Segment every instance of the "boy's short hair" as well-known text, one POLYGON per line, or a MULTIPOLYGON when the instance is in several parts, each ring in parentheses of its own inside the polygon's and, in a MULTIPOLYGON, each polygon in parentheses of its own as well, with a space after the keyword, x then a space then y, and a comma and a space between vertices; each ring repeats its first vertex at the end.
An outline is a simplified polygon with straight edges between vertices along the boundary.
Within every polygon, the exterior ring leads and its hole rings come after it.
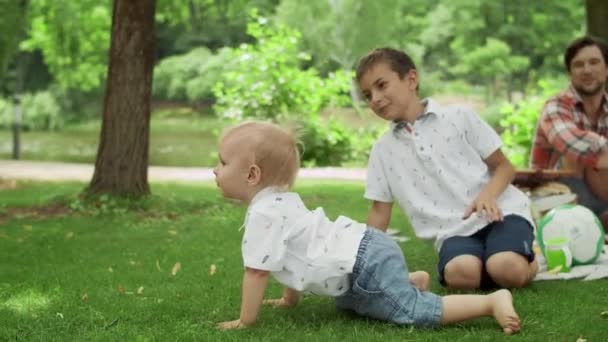
POLYGON ((356 73, 356 79, 357 83, 360 83, 361 79, 366 72, 379 63, 387 63, 393 71, 397 73, 401 80, 411 69, 416 70, 416 66, 410 56, 405 52, 389 47, 384 47, 382 48, 377 48, 373 50, 365 56, 360 59, 358 65, 356 73))
POLYGON ((261 184, 265 186, 275 186, 289 189, 292 187, 300 167, 300 154, 298 148, 298 140, 295 131, 287 129, 273 123, 258 121, 250 121, 230 127, 226 130, 221 139, 222 140, 229 138, 237 138, 241 140, 243 145, 243 149, 247 149, 252 155, 253 159, 253 163, 259 166, 262 172, 261 184))
POLYGON ((604 60, 604 64, 608 64, 608 47, 605 42, 599 39, 589 36, 584 36, 579 38, 578 38, 571 42, 566 49, 564 55, 564 61, 567 71, 570 72, 571 68, 571 62, 581 49, 590 46, 597 46, 600 50, 604 60))

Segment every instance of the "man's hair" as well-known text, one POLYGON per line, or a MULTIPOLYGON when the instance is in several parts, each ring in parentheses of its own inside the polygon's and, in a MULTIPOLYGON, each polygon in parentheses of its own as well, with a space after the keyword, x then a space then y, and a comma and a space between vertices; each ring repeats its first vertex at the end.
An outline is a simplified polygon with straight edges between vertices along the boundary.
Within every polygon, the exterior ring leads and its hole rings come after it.
POLYGON ((265 186, 275 186, 288 189, 292 187, 300 167, 300 156, 298 148, 298 140, 295 132, 272 123, 259 121, 249 121, 231 127, 226 130, 221 139, 222 141, 229 138, 234 138, 239 139, 243 149, 248 151, 252 156, 252 162, 260 167, 261 171, 261 184, 265 186))
POLYGON ((410 56, 405 52, 389 47, 384 47, 382 48, 376 48, 360 59, 358 65, 356 73, 356 79, 357 83, 360 83, 361 79, 365 73, 375 66, 380 63, 387 63, 392 70, 397 73, 400 79, 403 79, 410 70, 416 70, 416 66, 410 56))
POLYGON ((571 62, 581 49, 590 46, 597 46, 600 50, 604 60, 604 64, 608 64, 608 47, 605 42, 597 38, 589 36, 584 36, 579 38, 578 38, 571 42, 566 49, 564 55, 564 61, 567 71, 570 72, 571 66, 571 62))

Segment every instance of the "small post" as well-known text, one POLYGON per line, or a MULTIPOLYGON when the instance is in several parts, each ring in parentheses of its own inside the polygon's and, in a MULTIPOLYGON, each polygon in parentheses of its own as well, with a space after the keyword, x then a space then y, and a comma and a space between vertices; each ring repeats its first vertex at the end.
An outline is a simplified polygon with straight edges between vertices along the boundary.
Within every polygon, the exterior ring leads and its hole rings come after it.
POLYGON ((12 157, 15 161, 20 159, 20 135, 22 119, 22 115, 21 100, 19 95, 14 95, 14 113, 12 129, 13 131, 13 150, 12 157))

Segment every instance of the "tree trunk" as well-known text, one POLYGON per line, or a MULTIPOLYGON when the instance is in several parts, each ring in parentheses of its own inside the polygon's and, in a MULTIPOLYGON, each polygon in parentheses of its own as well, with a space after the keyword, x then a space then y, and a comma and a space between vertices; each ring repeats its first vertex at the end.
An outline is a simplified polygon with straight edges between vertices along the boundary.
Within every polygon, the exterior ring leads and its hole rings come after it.
POLYGON ((151 89, 155 47, 154 38, 155 0, 114 0, 109 65, 104 103, 101 133, 94 174, 88 189, 88 193, 98 194, 105 193, 138 197, 149 193, 148 166, 151 89))
POLYGON ((586 22, 587 34, 602 39, 606 42, 608 42, 608 1, 604 0, 585 0, 586 16, 586 22))

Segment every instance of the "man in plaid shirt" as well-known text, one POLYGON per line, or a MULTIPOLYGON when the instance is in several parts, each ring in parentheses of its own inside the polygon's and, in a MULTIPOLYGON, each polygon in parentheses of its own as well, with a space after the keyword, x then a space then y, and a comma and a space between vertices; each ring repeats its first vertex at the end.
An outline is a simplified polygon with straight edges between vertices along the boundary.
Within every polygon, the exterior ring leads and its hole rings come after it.
POLYGON ((545 103, 537 127, 532 149, 531 160, 532 167, 538 169, 566 169, 576 171, 577 177, 562 179, 578 196, 578 203, 590 208, 597 216, 603 216, 604 227, 607 229, 608 207, 608 95, 606 88, 608 73, 608 47, 599 41, 589 37, 582 37, 572 42, 565 51, 564 60, 571 82, 568 88, 545 103))

